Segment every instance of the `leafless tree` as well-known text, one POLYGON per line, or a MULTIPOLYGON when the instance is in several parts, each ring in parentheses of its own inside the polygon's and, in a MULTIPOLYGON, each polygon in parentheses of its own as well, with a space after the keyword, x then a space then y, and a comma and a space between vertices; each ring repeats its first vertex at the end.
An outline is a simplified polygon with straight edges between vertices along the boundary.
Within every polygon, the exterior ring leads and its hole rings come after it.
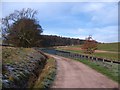
POLYGON ((85 53, 91 54, 94 53, 94 52, 97 48, 97 43, 94 39, 93 41, 91 34, 89 37, 85 39, 83 46, 82 44, 82 49, 83 49, 85 53))

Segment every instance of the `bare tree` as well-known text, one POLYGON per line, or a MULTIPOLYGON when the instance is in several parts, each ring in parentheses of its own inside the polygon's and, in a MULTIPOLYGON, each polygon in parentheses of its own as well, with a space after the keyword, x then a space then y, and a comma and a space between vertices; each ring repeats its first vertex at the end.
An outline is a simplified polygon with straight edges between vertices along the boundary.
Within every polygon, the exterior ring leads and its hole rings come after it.
POLYGON ((97 42, 96 41, 92 39, 92 36, 88 36, 90 37, 86 38, 86 41, 85 39, 83 46, 82 44, 82 49, 83 49, 85 53, 91 54, 94 53, 94 52, 97 48, 97 42))

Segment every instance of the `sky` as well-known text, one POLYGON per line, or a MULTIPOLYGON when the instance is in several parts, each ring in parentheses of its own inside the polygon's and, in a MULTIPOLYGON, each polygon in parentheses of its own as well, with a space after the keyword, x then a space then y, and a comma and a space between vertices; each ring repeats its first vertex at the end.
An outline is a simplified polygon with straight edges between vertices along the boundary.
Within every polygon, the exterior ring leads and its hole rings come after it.
POLYGON ((118 4, 117 2, 113 2, 112 1, 110 2, 2 2, 2 16, 0 17, 4 17, 8 15, 16 10, 20 10, 23 8, 30 8, 34 9, 38 11, 38 13, 36 16, 37 19, 44 30, 43 29, 43 34, 52 35, 56 35, 64 37, 68 37, 75 38, 84 39, 90 35, 92 35, 93 39, 94 39, 100 42, 104 42, 106 43, 113 42, 117 42, 118 40, 118 4))

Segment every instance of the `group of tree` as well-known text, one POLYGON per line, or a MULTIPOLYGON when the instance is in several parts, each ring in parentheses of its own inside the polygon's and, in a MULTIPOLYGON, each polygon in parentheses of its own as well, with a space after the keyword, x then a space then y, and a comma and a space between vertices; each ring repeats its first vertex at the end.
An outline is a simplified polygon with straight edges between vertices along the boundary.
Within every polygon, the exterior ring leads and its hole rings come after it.
POLYGON ((43 37, 41 44, 43 45, 41 46, 47 47, 56 46, 60 46, 73 45, 78 45, 83 44, 84 40, 71 38, 63 37, 57 36, 53 35, 55 36, 51 35, 42 35, 42 39, 43 37))

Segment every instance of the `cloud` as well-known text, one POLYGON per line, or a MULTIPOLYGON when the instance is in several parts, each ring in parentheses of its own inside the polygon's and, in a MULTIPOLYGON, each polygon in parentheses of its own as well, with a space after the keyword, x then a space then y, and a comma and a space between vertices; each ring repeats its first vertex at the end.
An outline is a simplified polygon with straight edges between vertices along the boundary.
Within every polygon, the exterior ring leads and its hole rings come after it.
POLYGON ((23 3, 18 3, 16 2, 12 3, 6 2, 8 3, 3 3, 2 5, 4 9, 3 11, 3 15, 5 16, 13 12, 15 8, 16 9, 29 8, 34 8, 32 9, 38 10, 39 14, 38 13, 37 18, 44 30, 44 33, 42 34, 56 35, 70 37, 72 37, 86 39, 84 38, 90 35, 93 35, 93 38, 99 41, 104 42, 112 42, 117 41, 118 34, 117 33, 117 28, 116 30, 117 24, 118 15, 117 8, 118 8, 117 3, 113 3, 103 2, 105 3, 99 2, 70 2, 60 2, 62 3, 54 2, 55 3, 50 2, 46 2, 34 3, 36 2, 29 3, 31 2, 23 3))
POLYGON ((116 26, 105 26, 107 27, 97 28, 90 28, 92 29, 88 28, 79 28, 78 31, 79 36, 82 36, 79 38, 85 38, 90 35, 92 35, 95 40, 102 42, 117 42, 118 40, 118 27, 116 26))
POLYGON ((74 5, 71 10, 71 11, 73 14, 80 13, 94 12, 95 12, 103 8, 104 6, 104 4, 103 3, 91 2, 82 2, 82 3, 74 5))
POLYGON ((79 15, 83 14, 85 18, 85 15, 89 20, 88 25, 98 25, 96 26, 104 25, 117 24, 118 14, 118 3, 111 3, 103 2, 105 3, 97 2, 90 2, 92 3, 88 2, 90 3, 81 3, 77 5, 77 4, 72 6, 71 12, 73 15, 77 15, 81 16, 79 15))
POLYGON ((111 4, 107 3, 109 4, 106 3, 106 5, 104 7, 97 11, 93 13, 93 15, 91 21, 92 22, 95 24, 96 23, 101 25, 102 24, 106 25, 105 24, 107 25, 112 24, 117 24, 118 14, 118 7, 117 3, 111 3, 113 4, 109 3, 111 4))
MULTIPOLYGON (((118 2, 120 0, 34 0, 34 2, 118 2)), ((33 2, 33 0, 17 0, 19 1, 13 0, 2 0, 2 2, 33 2)))
POLYGON ((5 16, 9 14, 15 10, 16 9, 21 10, 19 9, 26 8, 34 8, 32 9, 38 10, 39 14, 37 17, 40 21, 55 21, 59 20, 59 22, 66 22, 72 20, 70 21, 79 22, 85 22, 90 26, 95 25, 99 25, 112 24, 117 23, 118 15, 117 7, 117 3, 103 3, 89 2, 69 3, 51 3, 47 2, 41 3, 23 3, 17 3, 13 2, 15 3, 3 3, 2 5, 4 9, 3 12, 3 16, 5 16), (115 13, 117 14, 112 14, 115 13))
POLYGON ((60 29, 56 28, 52 28, 48 30, 44 30, 44 34, 53 35, 57 35, 61 36, 70 37, 70 35, 73 39, 74 38, 84 39, 90 35, 91 35, 94 37, 92 38, 100 42, 117 42, 118 40, 118 27, 116 26, 105 26, 107 27, 97 28, 81 28, 73 29, 59 28, 60 29))

